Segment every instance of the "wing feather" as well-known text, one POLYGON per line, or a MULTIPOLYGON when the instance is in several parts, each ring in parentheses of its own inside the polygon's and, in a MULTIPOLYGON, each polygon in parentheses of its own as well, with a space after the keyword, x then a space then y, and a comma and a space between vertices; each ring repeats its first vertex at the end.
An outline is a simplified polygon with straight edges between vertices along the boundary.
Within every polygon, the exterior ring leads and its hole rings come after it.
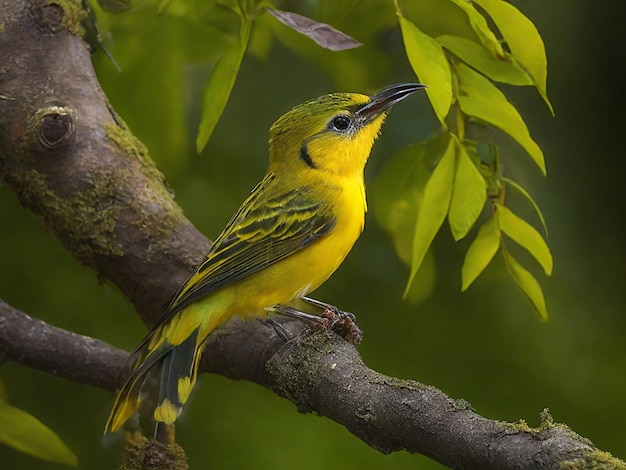
POLYGON ((270 174, 256 187, 216 240, 204 262, 182 287, 167 311, 159 319, 155 327, 164 323, 172 316, 199 299, 221 288, 250 276, 306 247, 332 230, 336 221, 334 216, 327 206, 313 195, 308 188, 301 188, 284 193, 275 190, 277 182, 274 175, 270 174))

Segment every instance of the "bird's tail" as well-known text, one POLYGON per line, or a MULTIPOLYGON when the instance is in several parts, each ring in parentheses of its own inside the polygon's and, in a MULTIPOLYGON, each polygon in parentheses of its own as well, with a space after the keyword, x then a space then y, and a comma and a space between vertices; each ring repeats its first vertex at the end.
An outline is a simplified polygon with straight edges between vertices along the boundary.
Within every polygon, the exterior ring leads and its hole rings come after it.
POLYGON ((157 423, 173 424, 180 414, 196 381, 198 365, 205 343, 198 344, 198 337, 199 329, 194 330, 192 334, 179 344, 173 345, 164 338, 161 331, 157 329, 146 338, 132 355, 127 364, 127 368, 132 371, 117 395, 116 399, 105 428, 105 434, 117 431, 136 411, 147 394, 153 387, 158 388, 157 401, 154 413, 154 418, 157 423))

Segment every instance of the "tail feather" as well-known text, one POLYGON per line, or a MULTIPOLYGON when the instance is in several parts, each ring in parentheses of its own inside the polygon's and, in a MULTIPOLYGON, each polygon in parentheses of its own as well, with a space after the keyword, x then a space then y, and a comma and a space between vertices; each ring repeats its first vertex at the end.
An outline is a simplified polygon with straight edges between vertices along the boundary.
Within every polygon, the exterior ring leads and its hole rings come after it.
POLYGON ((160 370, 159 364, 162 362, 163 357, 167 355, 172 346, 164 344, 156 350, 150 353, 146 348, 139 349, 132 354, 122 372, 130 370, 133 371, 128 376, 124 384, 117 394, 115 402, 105 427, 105 434, 118 431, 127 420, 136 412, 144 397, 142 393, 145 385, 153 381, 153 380, 160 370))
POLYGON ((204 345, 198 345, 198 328, 191 335, 178 345, 174 346, 164 339, 159 341, 157 347, 151 351, 152 341, 144 341, 141 346, 129 359, 127 368, 133 370, 118 394, 105 428, 105 434, 119 430, 123 425, 137 410, 145 397, 145 393, 154 385, 158 385, 157 405, 154 411, 154 418, 158 423, 173 424, 182 411, 182 407, 188 399, 196 380, 198 365, 204 345))
POLYGON ((198 346, 198 330, 196 330, 187 339, 172 349, 167 356, 163 358, 163 363, 161 369, 161 378, 160 382, 158 404, 154 412, 154 417, 157 422, 162 422, 166 424, 173 424, 182 411, 182 407, 188 399, 192 387, 195 382, 197 370, 196 364, 203 348, 198 346))

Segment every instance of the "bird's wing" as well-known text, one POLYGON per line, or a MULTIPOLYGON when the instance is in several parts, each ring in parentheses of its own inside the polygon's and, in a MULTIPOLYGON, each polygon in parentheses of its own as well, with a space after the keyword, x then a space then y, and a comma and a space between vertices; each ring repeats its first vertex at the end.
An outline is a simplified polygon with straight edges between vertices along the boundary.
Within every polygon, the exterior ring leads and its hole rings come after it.
POLYGON ((304 248, 332 230, 335 224, 335 216, 305 188, 299 188, 282 193, 273 190, 277 182, 271 173, 256 187, 216 240, 204 262, 182 287, 167 311, 157 320, 157 325, 162 324, 175 314, 199 299, 216 290, 252 275, 304 248))

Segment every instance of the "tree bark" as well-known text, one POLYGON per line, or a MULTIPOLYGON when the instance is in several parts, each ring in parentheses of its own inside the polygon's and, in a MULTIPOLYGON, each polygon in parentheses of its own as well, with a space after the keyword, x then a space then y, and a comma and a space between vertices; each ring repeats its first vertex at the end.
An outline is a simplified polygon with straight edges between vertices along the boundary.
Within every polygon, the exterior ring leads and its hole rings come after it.
MULTIPOLYGON (((78 0, 0 0, 0 56, 3 64, 0 73, 0 177, 5 186, 14 192, 22 205, 35 213, 75 258, 118 286, 147 324, 154 322, 178 287, 203 258, 211 244, 185 218, 147 152, 110 107, 96 79, 88 48, 78 34, 84 13, 78 0)), ((353 345, 325 331, 304 329, 297 321, 287 325, 297 336, 284 344, 269 326, 253 322, 231 322, 213 336, 203 357, 203 369, 261 384, 293 402, 301 412, 316 412, 341 424, 371 446, 386 453, 402 449, 423 454, 454 468, 506 469, 511 468, 625 468, 625 463, 602 452, 561 424, 556 424, 545 410, 540 428, 489 420, 475 413, 466 401, 451 399, 434 387, 383 375, 366 367, 353 345)), ((115 376, 127 354, 100 341, 55 328, 1 303, 0 308, 0 350, 6 358, 82 383, 110 390, 116 387, 115 376)))

